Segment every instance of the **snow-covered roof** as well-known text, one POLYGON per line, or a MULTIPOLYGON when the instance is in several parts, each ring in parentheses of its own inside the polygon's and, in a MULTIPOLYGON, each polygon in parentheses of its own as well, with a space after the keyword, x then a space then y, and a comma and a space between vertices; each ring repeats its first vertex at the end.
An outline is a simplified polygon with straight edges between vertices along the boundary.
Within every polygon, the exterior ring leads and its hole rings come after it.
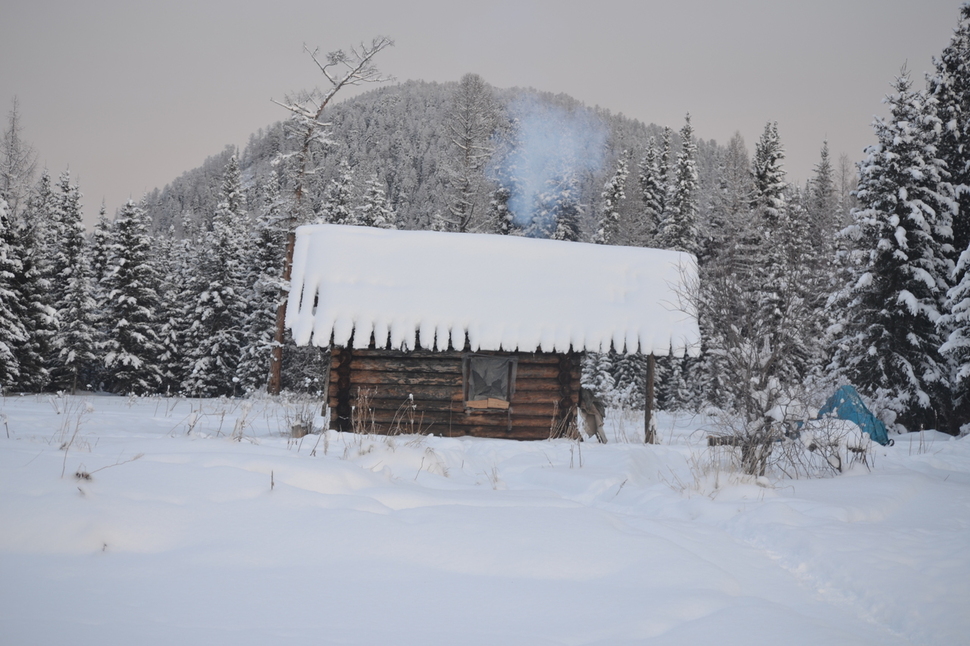
POLYGON ((380 345, 389 335, 392 348, 415 348, 418 332, 423 347, 464 347, 466 333, 473 350, 573 351, 615 349, 667 355, 698 354, 700 337, 696 318, 684 295, 688 286, 696 286, 697 271, 694 256, 674 251, 600 245, 496 235, 386 230, 377 228, 334 225, 312 225, 298 228, 286 321, 297 344, 330 345, 346 346, 353 336, 354 347, 367 347, 372 332, 380 345))

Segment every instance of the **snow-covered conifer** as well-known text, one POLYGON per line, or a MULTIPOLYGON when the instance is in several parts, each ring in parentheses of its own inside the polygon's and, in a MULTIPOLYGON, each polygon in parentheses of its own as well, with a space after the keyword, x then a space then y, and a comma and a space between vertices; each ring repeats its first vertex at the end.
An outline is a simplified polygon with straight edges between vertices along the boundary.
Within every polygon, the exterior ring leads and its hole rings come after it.
POLYGON ((642 229, 641 236, 648 241, 652 241, 658 233, 660 220, 663 213, 667 183, 666 178, 661 176, 659 153, 655 139, 651 138, 644 156, 639 165, 639 185, 642 204, 642 229))
POLYGON ((684 125, 680 132, 682 148, 678 155, 670 186, 658 237, 660 245, 665 248, 697 254, 698 250, 698 237, 697 224, 698 206, 697 202, 698 178, 696 162, 697 147, 693 135, 693 131, 688 114, 684 125))
POLYGON ((15 353, 16 348, 26 341, 27 333, 22 320, 21 298, 14 281, 21 272, 20 259, 15 252, 16 232, 11 221, 9 208, 4 198, 0 195, 0 388, 7 389, 16 384, 19 378, 19 363, 15 353))
POLYGON ((331 182, 323 199, 316 222, 349 225, 355 225, 360 224, 354 207, 355 195, 354 175, 346 159, 341 159, 337 175, 331 182))
POLYGON ((109 264, 104 280, 108 308, 104 360, 110 389, 120 393, 147 394, 157 392, 162 382, 162 374, 157 362, 161 349, 157 332, 158 280, 152 260, 151 239, 148 232, 148 223, 143 210, 130 199, 122 208, 115 221, 109 249, 109 264))
POLYGON ((58 325, 52 340, 53 356, 50 369, 53 387, 73 392, 91 376, 96 360, 97 329, 96 308, 93 298, 90 271, 80 204, 81 195, 77 184, 72 184, 68 173, 64 173, 60 180, 59 239, 59 244, 53 255, 52 289, 53 305, 57 313, 58 325))
POLYGON ((20 373, 15 388, 22 391, 37 392, 42 390, 49 384, 50 376, 47 365, 51 355, 52 338, 57 326, 56 312, 51 305, 50 259, 44 236, 50 232, 50 225, 58 209, 57 201, 52 190, 49 175, 45 170, 18 223, 16 235, 17 243, 15 248, 20 260, 20 271, 13 281, 21 299, 19 306, 23 309, 21 319, 27 334, 27 340, 16 349, 20 373))
POLYGON ((928 108, 925 95, 912 90, 909 77, 904 73, 895 81, 895 93, 888 98, 892 113, 888 120, 877 119, 874 125, 878 143, 867 149, 867 159, 860 165, 859 208, 855 212, 850 234, 863 259, 850 289, 844 318, 838 331, 833 365, 865 393, 882 399, 903 425, 910 430, 936 426, 947 375, 938 351, 942 340, 936 326, 950 264, 946 256, 952 223, 952 188, 944 179, 944 162, 937 157, 937 139, 942 125, 928 108))
POLYGON ((629 171, 626 152, 624 151, 616 166, 614 173, 605 185, 601 196, 603 200, 597 229, 593 237, 593 243, 600 244, 615 245, 619 243, 620 229, 620 202, 626 198, 624 189, 629 171))
POLYGON ((395 222, 395 217, 387 202, 383 185, 375 172, 366 183, 360 203, 357 208, 357 220, 361 225, 389 229, 394 228, 395 222))
POLYGON ((237 161, 232 157, 226 167, 222 193, 223 197, 213 218, 212 230, 203 234, 204 251, 198 254, 193 278, 189 283, 186 301, 195 305, 190 315, 191 323, 186 335, 185 351, 187 366, 183 387, 184 392, 193 396, 235 395, 239 390, 237 368, 242 355, 243 339, 243 327, 248 307, 244 271, 244 204, 240 198, 240 179, 237 161))
POLYGON ((252 294, 252 298, 244 326, 245 336, 238 373, 243 392, 252 392, 266 385, 277 315, 285 240, 284 216, 278 177, 273 173, 264 187, 263 198, 253 235, 255 236, 246 283, 252 294))

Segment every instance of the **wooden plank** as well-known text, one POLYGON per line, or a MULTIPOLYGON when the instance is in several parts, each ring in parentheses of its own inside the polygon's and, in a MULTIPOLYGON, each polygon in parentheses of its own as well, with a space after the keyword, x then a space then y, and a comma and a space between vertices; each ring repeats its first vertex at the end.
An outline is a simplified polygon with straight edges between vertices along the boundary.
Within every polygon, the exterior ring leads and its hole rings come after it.
POLYGON ((470 409, 477 410, 475 409, 485 410, 489 409, 506 411, 509 407, 509 401, 493 398, 489 398, 481 400, 469 400, 464 402, 464 408, 470 409))

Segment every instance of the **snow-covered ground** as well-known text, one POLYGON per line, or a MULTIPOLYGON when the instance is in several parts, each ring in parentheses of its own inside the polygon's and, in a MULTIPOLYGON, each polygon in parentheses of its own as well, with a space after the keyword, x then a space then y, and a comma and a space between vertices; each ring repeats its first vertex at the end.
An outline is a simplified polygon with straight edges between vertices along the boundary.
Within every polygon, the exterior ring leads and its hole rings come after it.
POLYGON ((660 416, 661 445, 638 445, 638 419, 613 419, 608 425, 611 443, 531 442, 415 436, 380 437, 330 433, 292 440, 284 436, 293 409, 269 401, 12 397, 3 399, 0 420, 0 644, 290 644, 542 645, 547 644, 961 644, 970 637, 970 441, 929 433, 898 438, 894 447, 876 447, 871 471, 861 464, 843 475, 818 479, 745 481, 725 471, 710 472, 702 418, 660 416))

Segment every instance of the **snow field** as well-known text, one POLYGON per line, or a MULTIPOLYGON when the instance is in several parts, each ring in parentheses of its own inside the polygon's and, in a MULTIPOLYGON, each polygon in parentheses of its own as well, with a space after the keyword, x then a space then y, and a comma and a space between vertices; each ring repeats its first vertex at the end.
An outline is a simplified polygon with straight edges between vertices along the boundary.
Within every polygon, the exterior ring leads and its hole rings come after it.
POLYGON ((642 416, 610 411, 607 445, 560 440, 536 442, 414 436, 381 437, 331 433, 293 440, 283 435, 295 407, 270 400, 210 400, 8 397, 2 401, 0 427, 0 643, 264 644, 282 640, 294 644, 763 644, 956 644, 970 631, 970 441, 931 433, 898 438, 894 447, 875 447, 872 471, 859 464, 842 476, 814 480, 745 479, 705 455, 706 418, 660 415, 661 445, 642 446, 642 416))

